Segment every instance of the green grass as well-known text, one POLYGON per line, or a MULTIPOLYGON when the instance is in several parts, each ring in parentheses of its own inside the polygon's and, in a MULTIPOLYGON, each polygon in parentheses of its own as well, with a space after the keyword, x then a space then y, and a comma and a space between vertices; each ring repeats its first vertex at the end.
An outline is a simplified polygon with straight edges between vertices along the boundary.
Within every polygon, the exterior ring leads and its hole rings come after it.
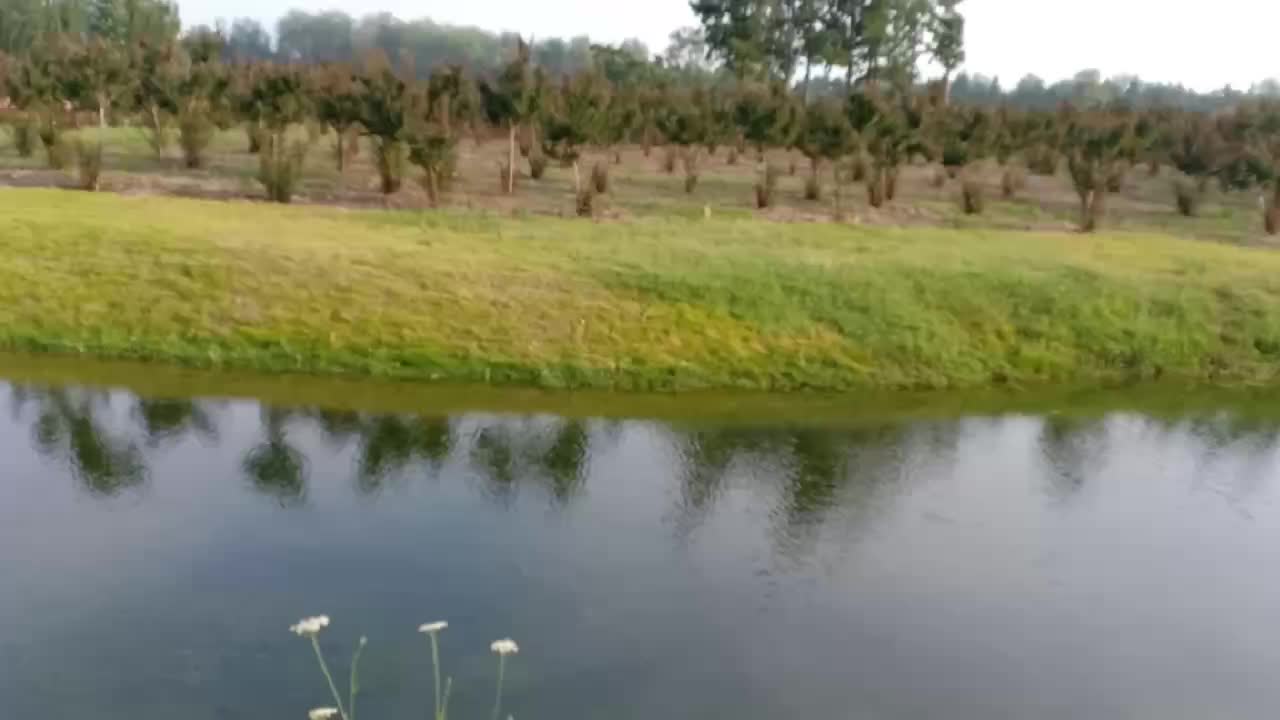
POLYGON ((542 217, 342 210, 39 190, 0 191, 0 348, 243 369, 639 390, 734 388, 770 390, 975 387, 1041 383, 1091 384, 1156 378, 1225 384, 1270 383, 1280 360, 1280 257, 1271 251, 1130 232, 1097 235, 771 223, 748 219, 649 219, 604 223, 542 217))

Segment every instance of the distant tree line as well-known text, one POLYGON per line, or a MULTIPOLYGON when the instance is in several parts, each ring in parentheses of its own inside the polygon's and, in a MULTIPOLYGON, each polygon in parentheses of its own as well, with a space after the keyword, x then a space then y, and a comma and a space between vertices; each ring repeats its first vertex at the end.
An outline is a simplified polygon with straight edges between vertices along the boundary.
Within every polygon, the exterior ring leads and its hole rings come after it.
POLYGON ((1270 79, 1261 82, 1244 91, 1227 86, 1211 92, 1200 92, 1175 84, 1145 82, 1136 76, 1122 75, 1104 79, 1098 70, 1084 70, 1069 79, 1050 84, 1036 75, 1026 75, 1011 88, 1004 88, 998 79, 977 74, 962 73, 955 77, 950 96, 959 103, 994 107, 1004 105, 1025 109, 1051 110, 1066 102, 1081 107, 1091 106, 1099 107, 1120 101, 1139 108, 1174 108, 1196 111, 1213 111, 1231 107, 1248 98, 1280 98, 1280 80, 1270 79))
MULTIPOLYGON (((476 28, 445 25, 426 19, 405 21, 383 12, 358 19, 341 12, 307 12, 295 10, 280 18, 272 32, 255 19, 239 18, 222 28, 189 27, 187 34, 216 32, 225 39, 227 60, 234 62, 269 61, 311 63, 354 62, 375 49, 398 61, 408 57, 424 76, 436 67, 455 64, 480 73, 495 70, 514 50, 521 38, 513 33, 494 33, 476 28)), ((58 34, 130 44, 147 39, 171 40, 180 34, 178 6, 167 0, 5 0, 0 5, 0 51, 10 54, 25 53, 45 35, 58 34)), ((554 75, 578 73, 590 66, 592 41, 586 35, 568 39, 550 38, 532 43, 532 61, 554 75)), ((650 49, 636 39, 621 44, 621 49, 639 58, 649 60, 650 49)), ((686 38, 684 47, 699 40, 686 38)))
POLYGON ((148 37, 175 37, 181 28, 177 4, 168 0, 3 0, 0 4, 0 50, 10 54, 26 51, 43 36, 50 34, 68 34, 86 37, 92 36, 115 42, 132 43, 148 37))

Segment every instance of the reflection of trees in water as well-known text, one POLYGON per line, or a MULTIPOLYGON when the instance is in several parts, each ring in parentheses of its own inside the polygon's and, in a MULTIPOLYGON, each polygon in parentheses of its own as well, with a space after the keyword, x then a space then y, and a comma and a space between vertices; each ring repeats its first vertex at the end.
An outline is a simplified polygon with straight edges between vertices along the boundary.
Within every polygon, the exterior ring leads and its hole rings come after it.
POLYGON ((1165 418, 1115 412, 1108 416, 1084 418, 1053 415, 1044 418, 1038 443, 1046 469, 1044 480, 1048 495, 1059 502, 1079 497, 1112 456, 1115 448, 1124 448, 1124 453, 1137 456, 1135 462, 1155 470, 1168 463, 1175 463, 1180 473, 1187 472, 1198 486, 1221 495, 1234 503, 1265 489, 1271 481, 1277 455, 1277 438, 1280 428, 1274 420, 1243 417, 1226 413, 1214 413, 1165 418))
POLYGON ((522 482, 538 482, 560 505, 571 501, 585 484, 585 466, 592 441, 588 423, 580 420, 469 418, 477 426, 460 438, 451 418, 396 414, 379 415, 342 410, 313 409, 305 412, 316 424, 329 447, 338 450, 356 444, 355 485, 362 494, 378 494, 391 480, 419 473, 436 476, 460 444, 474 472, 481 478, 485 492, 494 499, 510 499, 522 482))
POLYGON ((839 431, 811 429, 794 432, 782 450, 781 464, 785 471, 779 505, 773 514, 774 542, 782 556, 796 560, 810 553, 818 541, 823 529, 838 518, 840 532, 862 533, 877 516, 877 500, 898 493, 905 476, 901 468, 919 448, 936 444, 937 438, 910 425, 839 431))
POLYGON ((1104 418, 1075 418, 1052 414, 1044 419, 1038 441, 1039 448, 1049 471, 1044 474, 1047 493, 1056 501, 1066 501, 1080 494, 1092 472, 1090 465, 1106 449, 1107 435, 1104 418))
POLYGON ((673 439, 679 463, 680 493, 673 518, 677 536, 686 537, 704 522, 725 492, 731 475, 738 474, 755 482, 773 486, 774 502, 771 513, 776 541, 785 545, 805 534, 806 529, 819 524, 827 511, 837 502, 838 491, 847 479, 847 439, 843 433, 808 429, 785 429, 726 428, 722 429, 699 429, 681 433, 673 439))
POLYGON ((678 537, 685 539, 704 523, 725 491, 730 472, 736 460, 751 467, 750 459, 756 451, 765 451, 772 440, 769 431, 741 428, 699 428, 681 432, 675 431, 671 439, 678 464, 679 495, 674 513, 674 527, 678 537))
POLYGON ((20 403, 32 403, 37 407, 33 434, 34 446, 42 456, 69 463, 74 475, 86 489, 95 494, 109 496, 143 485, 147 472, 142 451, 136 442, 123 435, 111 432, 108 428, 109 420, 103 418, 110 410, 110 398, 106 393, 66 389, 47 389, 27 388, 20 396, 20 403))
POLYGON ((389 415, 373 418, 363 428, 357 472, 357 483, 362 492, 373 493, 380 490, 387 478, 404 473, 416 464, 422 464, 434 472, 438 470, 452 450, 452 433, 448 420, 389 415))
MULTIPOLYGON (((793 557, 808 552, 824 533, 857 531, 877 518, 881 500, 898 492, 911 477, 932 476, 912 465, 946 466, 961 443, 984 443, 985 433, 961 433, 975 423, 937 422, 852 430, 801 428, 670 428, 665 432, 673 452, 677 492, 669 517, 678 538, 689 538, 712 516, 732 485, 760 495, 768 505, 768 532, 780 555, 793 557)), ((404 414, 375 414, 343 410, 262 408, 260 436, 240 459, 240 469, 250 488, 285 507, 299 506, 307 497, 309 460, 298 445, 295 431, 305 426, 319 430, 322 457, 352 449, 354 456, 351 483, 360 494, 376 495, 397 478, 438 476, 452 457, 467 465, 484 493, 498 502, 509 502, 522 489, 532 490, 561 507, 584 495, 593 457, 643 427, 637 424, 540 416, 523 418, 471 416, 455 419, 404 414)), ((1277 422, 1225 413, 1185 416, 1169 420, 1121 414, 1082 420, 1056 415, 1045 417, 1036 440, 1043 462, 1046 493, 1059 501, 1078 496, 1114 449, 1160 454, 1178 451, 1199 483, 1235 502, 1270 486, 1279 457, 1277 422)), ((172 447, 187 439, 220 442, 218 405, 201 401, 116 397, 102 392, 10 385, 10 411, 19 422, 32 422, 33 445, 42 456, 68 464, 77 482, 94 495, 110 496, 145 484, 149 451, 172 447)))
POLYGON ((204 403, 192 400, 159 400, 139 398, 135 402, 132 414, 147 437, 148 444, 152 447, 156 447, 166 442, 179 442, 188 434, 207 441, 216 443, 219 437, 215 421, 204 403))
POLYGON ((1197 445, 1194 471, 1197 486, 1219 495, 1234 506, 1265 490, 1272 481, 1280 449, 1280 422, 1272 418, 1241 416, 1225 412, 1191 417, 1181 421, 1168 421, 1160 424, 1165 442, 1197 445))
POLYGON ((705 522, 727 490, 732 477, 745 489, 765 490, 769 496, 770 537, 779 555, 794 559, 809 553, 823 530, 837 517, 842 531, 859 530, 876 516, 877 499, 897 493, 907 475, 903 466, 915 456, 950 453, 958 439, 957 432, 936 426, 907 426, 845 430, 809 428, 753 429, 734 428, 700 429, 676 433, 672 440, 679 463, 680 492, 673 517, 676 536, 684 539, 705 522))
POLYGON ((354 441, 358 446, 356 461, 356 486, 363 494, 375 494, 381 491, 391 479, 407 475, 420 465, 435 475, 453 451, 454 439, 449 418, 402 415, 375 415, 346 410, 315 409, 309 412, 331 448, 342 449, 354 441))
POLYGON ((835 433, 809 430, 795 432, 786 439, 784 446, 790 460, 790 471, 784 485, 784 497, 780 509, 788 526, 799 527, 808 526, 820 521, 827 510, 833 506, 837 491, 847 478, 848 443, 846 438, 835 433))
POLYGON ((551 440, 544 452, 540 453, 540 465, 549 480, 549 485, 552 495, 561 503, 567 503, 578 494, 585 482, 585 466, 589 453, 590 438, 585 423, 579 420, 565 420, 556 423, 557 427, 550 433, 551 440))
POLYGON ((276 500, 283 507, 298 507, 306 500, 307 462, 302 453, 287 441, 286 427, 290 419, 290 411, 273 408, 263 408, 261 421, 264 440, 247 452, 242 462, 242 469, 252 486, 261 493, 276 500))
POLYGON ((513 494, 515 486, 515 456, 509 431, 500 425, 480 427, 474 434, 470 454, 470 460, 473 467, 485 481, 485 488, 492 497, 503 499, 509 498, 513 494))
POLYGON ((361 435, 364 427, 365 419, 358 411, 318 408, 310 411, 309 415, 319 428, 322 435, 330 447, 336 450, 344 448, 354 439, 361 435))
POLYGON ((487 495, 506 501, 513 497, 520 484, 529 483, 545 489, 556 505, 567 505, 579 496, 585 486, 587 465, 591 456, 593 443, 610 442, 611 435, 593 437, 590 425, 581 419, 533 418, 517 421, 499 419, 483 422, 471 434, 471 446, 468 454, 473 471, 481 478, 487 495))

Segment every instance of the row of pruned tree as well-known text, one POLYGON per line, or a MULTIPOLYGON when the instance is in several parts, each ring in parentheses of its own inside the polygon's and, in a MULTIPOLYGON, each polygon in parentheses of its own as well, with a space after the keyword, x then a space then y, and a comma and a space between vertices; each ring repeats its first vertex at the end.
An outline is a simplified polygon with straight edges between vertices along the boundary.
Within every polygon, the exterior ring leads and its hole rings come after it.
MULTIPOLYGON (((983 187, 973 168, 988 158, 1003 166, 1003 194, 1019 193, 1026 172, 1052 175, 1064 164, 1080 199, 1082 227, 1094 229, 1103 215, 1107 197, 1138 164, 1174 166, 1184 177, 1177 185, 1177 209, 1192 215, 1212 182, 1228 189, 1268 187, 1267 227, 1274 232, 1280 209, 1280 102, 1254 99, 1212 114, 1168 109, 1137 109, 1118 103, 1084 109, 1066 103, 1052 111, 948 105, 944 83, 935 82, 926 89, 865 80, 842 96, 808 101, 785 80, 741 78, 726 82, 681 73, 618 48, 594 47, 591 66, 579 73, 553 77, 532 60, 529 47, 522 42, 497 72, 476 76, 457 66, 441 67, 421 79, 410 65, 373 52, 361 62, 311 65, 225 62, 226 41, 214 32, 196 32, 177 41, 124 44, 56 35, 6 63, 7 92, 20 111, 11 120, 19 149, 31 154, 38 141, 55 167, 68 161, 64 131, 91 118, 98 124, 133 123, 145 129, 155 152, 162 153, 175 137, 187 167, 202 167, 215 132, 238 124, 246 129, 250 150, 259 154, 260 178, 271 200, 288 201, 299 180, 306 151, 322 134, 333 133, 337 169, 342 170, 363 136, 386 194, 399 190, 409 166, 415 167, 433 204, 450 190, 459 143, 499 129, 509 145, 500 169, 503 192, 517 193, 519 177, 541 178, 550 159, 572 169, 578 211, 590 215, 594 198, 609 187, 609 168, 619 145, 666 146, 661 162, 668 173, 683 169, 685 190, 695 193, 704 158, 724 147, 732 164, 753 151, 758 168, 757 205, 770 206, 783 168, 769 163, 782 151, 795 152, 810 160, 805 196, 818 200, 829 177, 839 214, 848 182, 864 182, 868 204, 878 207, 895 199, 901 167, 921 160, 938 164, 940 183, 949 175, 959 178, 965 212, 983 212, 983 187)), ((74 145, 86 187, 95 186, 102 146, 74 145)))

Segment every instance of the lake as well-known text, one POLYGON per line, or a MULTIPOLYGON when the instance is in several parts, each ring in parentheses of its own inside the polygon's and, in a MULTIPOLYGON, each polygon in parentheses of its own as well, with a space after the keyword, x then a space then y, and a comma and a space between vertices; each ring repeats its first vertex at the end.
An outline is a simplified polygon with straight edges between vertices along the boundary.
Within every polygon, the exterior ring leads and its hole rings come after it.
POLYGON ((576 414, 420 405, 419 412, 365 410, 339 390, 308 403, 144 395, 65 382, 0 383, 0 689, 5 717, 183 720, 304 718, 309 708, 332 704, 307 642, 287 631, 300 617, 324 613, 334 619, 320 640, 341 678, 360 635, 367 636, 359 711, 361 718, 424 718, 432 705, 430 651, 418 624, 447 619, 441 650, 454 686, 454 717, 489 717, 497 668, 489 642, 509 635, 522 649, 508 664, 504 711, 523 718, 887 718, 1271 718, 1280 699, 1280 419, 1223 406, 1157 414, 1124 409, 897 413, 864 406, 845 422, 805 421, 802 413, 732 411, 721 418, 647 419, 581 406, 576 414))

